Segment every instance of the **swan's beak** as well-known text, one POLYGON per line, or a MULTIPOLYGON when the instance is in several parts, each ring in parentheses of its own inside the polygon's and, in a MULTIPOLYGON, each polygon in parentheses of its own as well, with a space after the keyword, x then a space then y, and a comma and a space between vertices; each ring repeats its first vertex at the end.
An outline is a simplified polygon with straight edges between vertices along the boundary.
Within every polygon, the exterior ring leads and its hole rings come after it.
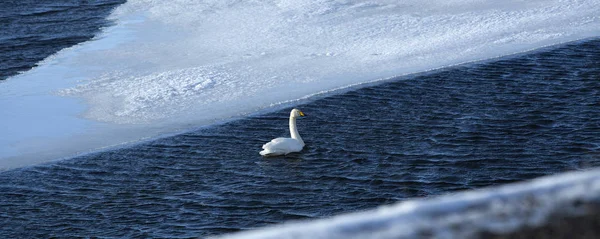
POLYGON ((304 117, 306 115, 301 111, 299 111, 299 115, 304 117))

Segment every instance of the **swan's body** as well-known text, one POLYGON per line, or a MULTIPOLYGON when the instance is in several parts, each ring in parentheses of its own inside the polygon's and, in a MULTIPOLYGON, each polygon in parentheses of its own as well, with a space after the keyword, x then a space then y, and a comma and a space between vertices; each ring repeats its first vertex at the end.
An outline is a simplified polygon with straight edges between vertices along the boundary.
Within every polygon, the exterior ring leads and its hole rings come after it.
POLYGON ((270 156, 285 155, 294 152, 298 152, 302 150, 305 144, 298 132, 296 125, 296 118, 304 115, 304 113, 297 109, 293 109, 290 114, 289 123, 291 138, 276 138, 267 143, 262 146, 263 150, 259 152, 263 156, 270 156))

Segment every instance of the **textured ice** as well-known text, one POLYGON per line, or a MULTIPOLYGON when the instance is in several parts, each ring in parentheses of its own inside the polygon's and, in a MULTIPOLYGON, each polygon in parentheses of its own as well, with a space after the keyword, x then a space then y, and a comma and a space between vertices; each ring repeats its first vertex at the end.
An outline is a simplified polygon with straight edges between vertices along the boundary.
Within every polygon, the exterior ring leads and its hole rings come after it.
POLYGON ((202 105, 207 104, 220 97, 231 97, 237 93, 234 91, 218 94, 212 89, 228 82, 233 76, 228 74, 226 70, 203 68, 190 68, 181 70, 160 72, 142 76, 124 76, 117 74, 104 76, 91 83, 59 91, 62 96, 82 96, 88 100, 90 104, 96 106, 89 109, 85 116, 96 120, 121 123, 137 123, 166 118, 178 112, 187 110, 189 101, 202 105), (103 93, 99 94, 98 89, 102 89, 103 93))
MULTIPOLYGON (((578 216, 597 213, 600 202, 600 168, 584 172, 577 172, 540 178, 532 181, 497 187, 452 194, 433 198, 407 201, 394 205, 381 207, 374 210, 337 216, 332 218, 312 221, 291 223, 269 227, 263 229, 224 236, 219 238, 254 239, 284 239, 288 238, 301 239, 315 239, 322 238, 335 239, 368 238, 377 239, 400 238, 484 238, 481 233, 503 234, 516 232, 525 228, 535 228, 546 224, 552 219, 578 216)), ((558 223, 551 231, 564 236, 572 234, 575 238, 586 235, 592 239, 593 235, 580 231, 573 232, 566 228, 558 228, 558 223)))
POLYGON ((566 1, 554 0, 512 1, 386 1, 332 0, 254 1, 130 0, 116 9, 110 17, 115 23, 94 40, 62 51, 42 62, 41 66, 0 84, 0 126, 0 167, 9 167, 68 156, 118 144, 201 126, 209 123, 266 109, 277 104, 352 85, 530 50, 545 46, 598 35, 600 28, 600 2, 594 0, 566 1))

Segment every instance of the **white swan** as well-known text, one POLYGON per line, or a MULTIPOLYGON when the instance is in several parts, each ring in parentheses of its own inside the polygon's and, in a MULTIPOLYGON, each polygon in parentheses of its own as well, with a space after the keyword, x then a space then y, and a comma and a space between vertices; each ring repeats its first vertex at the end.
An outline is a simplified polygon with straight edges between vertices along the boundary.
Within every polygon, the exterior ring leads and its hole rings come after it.
POLYGON ((270 156, 285 155, 294 152, 298 152, 302 150, 305 144, 298 132, 296 125, 296 118, 298 117, 305 116, 303 112, 297 109, 293 109, 290 114, 289 123, 289 127, 291 135, 291 138, 276 138, 267 143, 262 146, 263 150, 259 152, 263 156, 270 156))

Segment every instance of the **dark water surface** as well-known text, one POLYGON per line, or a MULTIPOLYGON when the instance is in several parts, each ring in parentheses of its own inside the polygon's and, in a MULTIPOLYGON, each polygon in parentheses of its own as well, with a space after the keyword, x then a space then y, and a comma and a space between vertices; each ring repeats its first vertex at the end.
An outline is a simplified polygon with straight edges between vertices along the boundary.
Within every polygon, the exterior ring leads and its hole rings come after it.
POLYGON ((298 120, 300 133, 308 145, 301 153, 285 157, 261 158, 258 153, 262 144, 275 137, 287 135, 289 108, 127 148, 92 154, 53 163, 0 172, 0 238, 92 236, 139 238, 155 237, 182 238, 219 234, 297 219, 316 218, 365 209, 414 197, 424 197, 449 192, 507 183, 570 170, 578 170, 600 165, 600 39, 581 41, 495 61, 449 68, 335 95, 297 106, 308 115, 298 120))
POLYGON ((3 80, 22 71, 28 70, 35 66, 39 61, 62 49, 90 39, 99 32, 100 28, 110 23, 105 19, 114 7, 125 2, 125 0, 97 0, 91 1, 69 0, 0 0, 0 80, 3 80))

